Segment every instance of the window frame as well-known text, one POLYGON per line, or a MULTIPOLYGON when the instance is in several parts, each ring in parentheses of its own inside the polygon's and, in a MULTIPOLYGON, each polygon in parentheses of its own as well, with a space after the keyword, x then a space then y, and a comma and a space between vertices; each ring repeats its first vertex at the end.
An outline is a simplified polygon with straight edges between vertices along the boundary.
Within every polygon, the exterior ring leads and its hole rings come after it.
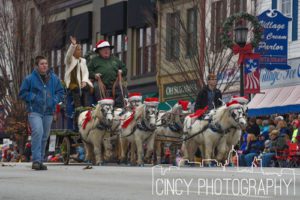
POLYGON ((198 18, 197 7, 195 7, 187 9, 187 30, 186 49, 186 55, 188 56, 192 56, 196 55, 197 49, 197 42, 198 28, 197 24, 198 22, 198 18), (193 16, 193 23, 189 21, 191 21, 191 16, 193 16), (189 29, 193 26, 192 30, 189 29))
MULTIPOLYGON (((282 9, 280 9, 283 14, 288 17, 292 17, 293 11, 293 1, 291 0, 281 0, 280 3, 280 8, 282 9), (283 10, 283 5, 284 3, 283 2, 287 3, 285 2, 289 1, 290 3, 290 7, 289 5, 290 11, 289 15, 286 14, 283 10)), ((286 8, 288 8, 287 6, 286 8)))
POLYGON ((171 62, 179 59, 180 55, 180 12, 178 11, 174 11, 176 12, 168 13, 167 12, 166 23, 166 60, 170 61, 171 62))
MULTIPOLYGON (((283 1, 285 0, 281 0, 277 3, 279 3, 279 6, 277 6, 281 9, 280 10, 284 16, 286 16, 290 18, 292 18, 293 14, 293 0, 289 0, 290 2, 290 13, 289 17, 288 15, 285 15, 287 14, 283 12, 283 1)), ((292 33, 293 29, 292 25, 292 21, 291 19, 288 23, 288 41, 291 42, 292 40, 292 33)))
POLYGON ((136 66, 135 70, 131 70, 134 72, 133 76, 139 76, 147 74, 152 74, 156 72, 156 62, 157 56, 156 58, 157 38, 157 27, 148 26, 146 27, 136 29, 136 66), (149 35, 150 32, 150 37, 149 35))
POLYGON ((219 52, 222 50, 221 35, 222 26, 227 16, 227 0, 219 0, 211 3, 211 31, 210 35, 211 35, 210 41, 211 47, 210 45, 210 50, 214 52, 219 52))
POLYGON ((125 33, 120 33, 118 34, 107 36, 107 39, 112 46, 114 46, 113 50, 112 48, 111 54, 116 57, 124 63, 126 63, 127 59, 127 34, 125 33), (118 38, 121 38, 120 42, 120 46, 119 48, 118 38))

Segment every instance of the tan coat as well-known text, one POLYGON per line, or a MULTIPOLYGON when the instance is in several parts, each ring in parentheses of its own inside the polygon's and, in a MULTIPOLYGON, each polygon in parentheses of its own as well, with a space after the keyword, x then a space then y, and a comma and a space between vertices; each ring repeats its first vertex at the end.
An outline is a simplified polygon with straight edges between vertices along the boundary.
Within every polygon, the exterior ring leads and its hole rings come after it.
POLYGON ((76 49, 76 45, 71 44, 68 50, 65 58, 65 62, 66 70, 64 80, 66 84, 67 88, 69 88, 69 86, 71 79, 71 74, 72 70, 76 67, 77 63, 79 67, 77 69, 77 79, 80 87, 81 89, 81 82, 85 82, 91 87, 93 87, 93 85, 89 79, 89 74, 85 59, 80 57, 79 59, 76 59, 73 55, 76 49), (81 81, 80 71, 81 70, 82 75, 82 79, 81 81))

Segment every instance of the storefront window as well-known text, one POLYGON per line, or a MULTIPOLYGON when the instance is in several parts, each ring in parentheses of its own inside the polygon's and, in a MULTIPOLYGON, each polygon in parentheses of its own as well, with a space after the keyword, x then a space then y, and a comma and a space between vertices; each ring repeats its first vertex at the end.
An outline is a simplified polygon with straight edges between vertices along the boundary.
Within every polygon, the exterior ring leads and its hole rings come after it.
POLYGON ((109 43, 114 46, 114 49, 112 49, 112 54, 116 57, 117 57, 124 63, 126 63, 126 59, 127 45, 127 39, 126 41, 127 36, 124 34, 120 34, 116 35, 110 36, 108 38, 109 43))
POLYGON ((194 55, 196 54, 197 46, 197 8, 192 8, 187 10, 187 38, 186 45, 187 55, 190 56, 194 55))
POLYGON ((140 75, 155 72, 156 68, 156 28, 152 27, 149 27, 145 28, 141 28, 137 30, 137 42, 138 46, 137 47, 137 60, 136 71, 135 75, 140 75))
POLYGON ((180 48, 180 12, 176 12, 172 13, 168 13, 166 17, 166 59, 170 61, 171 61, 175 60, 179 58, 180 48))
POLYGON ((282 4, 281 2, 282 8, 282 12, 285 16, 290 17, 292 16, 292 7, 291 0, 282 0, 282 4))
POLYGON ((220 51, 222 46, 221 41, 221 33, 222 27, 227 15, 227 0, 222 0, 218 1, 212 2, 211 11, 211 51, 215 51, 216 52, 220 51))
POLYGON ((88 47, 87 43, 83 43, 81 46, 82 50, 82 55, 84 56, 87 52, 87 47, 88 47))
POLYGON ((62 51, 60 50, 58 50, 56 51, 57 55, 57 61, 58 75, 57 73, 58 77, 62 78, 62 64, 61 66, 62 62, 61 64, 61 57, 62 59, 61 54, 62 51))

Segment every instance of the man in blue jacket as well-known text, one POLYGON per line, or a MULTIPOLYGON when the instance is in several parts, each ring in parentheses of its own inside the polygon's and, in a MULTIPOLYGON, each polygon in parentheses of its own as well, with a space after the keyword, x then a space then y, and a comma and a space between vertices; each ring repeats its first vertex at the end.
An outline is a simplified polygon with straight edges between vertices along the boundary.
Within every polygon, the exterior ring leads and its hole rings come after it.
POLYGON ((263 134, 260 134, 258 140, 250 141, 248 145, 241 155, 239 157, 239 166, 251 166, 254 159, 254 158, 259 156, 262 151, 263 153, 264 147, 265 138, 263 134))
POLYGON ((28 75, 22 83, 19 94, 20 98, 26 103, 28 113, 28 120, 30 124, 32 131, 32 137, 31 135, 32 145, 31 149, 32 151, 32 169, 39 170, 47 170, 47 166, 43 164, 46 146, 53 118, 53 114, 55 110, 56 104, 62 101, 62 99, 64 92, 61 83, 59 79, 48 67, 48 63, 46 58, 42 56, 36 56, 36 64, 37 66, 30 75, 28 75))

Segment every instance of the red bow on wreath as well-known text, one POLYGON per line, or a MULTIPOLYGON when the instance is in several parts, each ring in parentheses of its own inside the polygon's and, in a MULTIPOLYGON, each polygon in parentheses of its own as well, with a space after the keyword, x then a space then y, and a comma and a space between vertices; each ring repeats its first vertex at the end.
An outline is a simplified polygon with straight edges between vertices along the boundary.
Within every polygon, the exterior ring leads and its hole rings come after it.
POLYGON ((234 44, 232 48, 234 55, 239 54, 238 64, 240 65, 243 61, 243 60, 247 58, 252 59, 256 59, 260 57, 260 55, 258 54, 252 53, 252 48, 253 50, 252 44, 247 44, 243 47, 238 46, 240 45, 235 44, 235 46, 234 44))

